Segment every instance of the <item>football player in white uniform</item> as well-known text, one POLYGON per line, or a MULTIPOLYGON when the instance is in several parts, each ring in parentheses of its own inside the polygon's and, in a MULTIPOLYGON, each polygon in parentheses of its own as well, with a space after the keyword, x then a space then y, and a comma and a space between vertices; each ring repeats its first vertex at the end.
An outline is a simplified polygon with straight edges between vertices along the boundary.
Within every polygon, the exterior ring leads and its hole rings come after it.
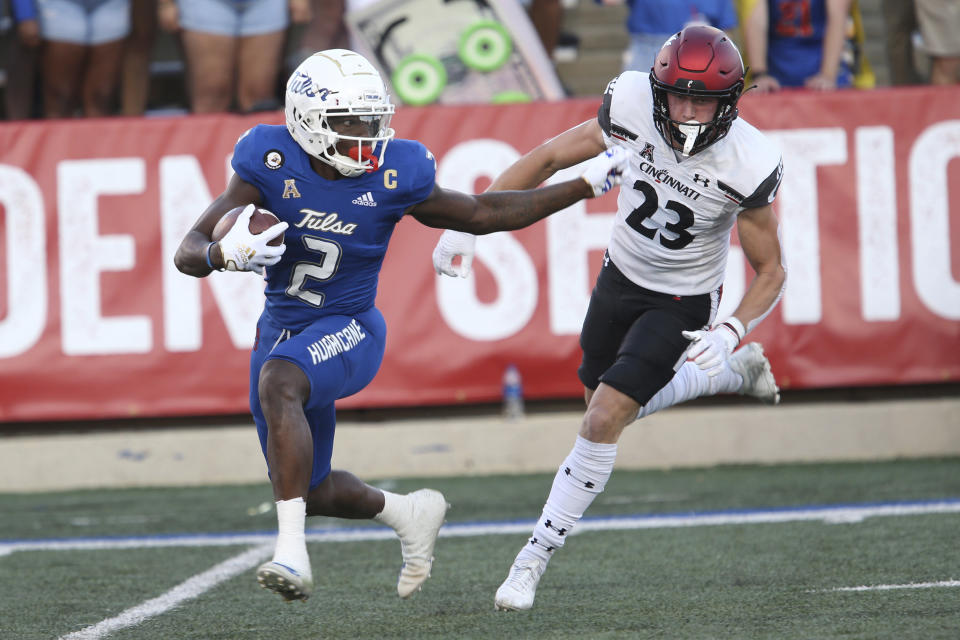
MULTIPOLYGON (((584 386, 587 409, 573 449, 561 465, 540 518, 494 598, 497 610, 531 609, 539 580, 550 558, 606 483, 613 469, 619 436, 628 423, 662 408, 703 395, 736 391, 775 404, 780 396, 761 345, 753 342, 734 352, 747 333, 765 317, 780 298, 785 281, 776 217, 771 207, 783 174, 779 151, 765 136, 738 116, 737 102, 744 88, 744 66, 736 46, 718 29, 702 25, 688 27, 664 43, 649 74, 628 70, 609 83, 596 119, 591 119, 563 133, 526 154, 495 180, 490 190, 530 189, 559 171, 588 159, 607 148, 622 147, 631 152, 618 197, 618 210, 604 263, 594 288, 580 338, 583 356, 578 374, 584 386), (756 275, 730 318, 714 325, 732 229, 736 225, 741 246, 756 275)), ((454 254, 472 258, 473 237, 447 230, 434 251, 435 268, 446 275, 463 275, 464 269, 451 266, 454 254)))

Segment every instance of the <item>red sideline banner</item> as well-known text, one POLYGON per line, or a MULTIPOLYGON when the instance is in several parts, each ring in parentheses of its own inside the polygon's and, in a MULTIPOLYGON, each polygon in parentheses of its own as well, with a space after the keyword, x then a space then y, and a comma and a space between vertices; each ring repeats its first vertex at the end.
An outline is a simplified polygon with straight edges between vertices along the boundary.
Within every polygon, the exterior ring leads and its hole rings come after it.
MULTIPOLYGON (((238 136, 258 121, 283 122, 281 113, 262 117, 214 116, 17 123, 0 124, 0 247, 0 421, 219 414, 247 412, 248 351, 261 305, 262 283, 255 274, 217 273, 201 281, 178 273, 171 260, 181 237, 229 178, 229 155, 238 136)), ((960 379, 960 89, 921 87, 868 92, 800 93, 744 97, 742 114, 782 145, 786 175, 776 204, 789 274, 785 299, 749 338, 763 343, 783 388, 802 388, 942 382, 960 379)), ((480 237, 474 279, 436 277, 429 257, 440 232, 406 219, 397 228, 381 275, 378 302, 389 328, 386 359, 374 383, 340 405, 351 408, 484 402, 499 398, 502 372, 510 361, 519 365, 528 398, 579 397, 577 335, 617 204, 610 195, 574 206, 525 230, 480 237)), ((476 193, 528 148, 595 114, 598 100, 578 99, 564 102, 501 106, 402 108, 393 123, 402 137, 422 140, 438 158, 438 183, 476 193)), ((736 305, 752 273, 737 246, 732 247, 720 318, 736 305)))

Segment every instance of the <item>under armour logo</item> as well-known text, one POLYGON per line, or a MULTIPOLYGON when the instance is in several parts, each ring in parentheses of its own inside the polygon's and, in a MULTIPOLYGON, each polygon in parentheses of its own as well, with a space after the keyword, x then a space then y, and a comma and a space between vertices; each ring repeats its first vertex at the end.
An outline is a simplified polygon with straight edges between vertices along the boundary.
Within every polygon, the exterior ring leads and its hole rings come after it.
POLYGON ((703 177, 698 173, 695 173, 693 179, 695 183, 703 183, 704 187, 709 188, 709 182, 710 182, 709 178, 703 177))
POLYGON ((548 552, 552 553, 556 548, 552 546, 546 545, 539 541, 536 537, 532 537, 529 541, 529 545, 538 545, 544 548, 548 552))
POLYGON ((552 525, 552 521, 549 519, 547 519, 544 524, 545 528, 551 529, 557 532, 559 536, 564 536, 568 529, 566 528, 558 528, 552 525))
POLYGON ((585 488, 594 488, 595 484, 590 481, 584 481, 579 479, 572 475, 571 469, 569 467, 565 467, 564 471, 566 475, 570 476, 578 481, 582 483, 585 488))

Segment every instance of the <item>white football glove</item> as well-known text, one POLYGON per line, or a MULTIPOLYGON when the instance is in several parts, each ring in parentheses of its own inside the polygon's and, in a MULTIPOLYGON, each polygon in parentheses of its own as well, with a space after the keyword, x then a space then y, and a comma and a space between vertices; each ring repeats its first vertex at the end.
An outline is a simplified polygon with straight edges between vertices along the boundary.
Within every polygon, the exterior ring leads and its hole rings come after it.
POLYGON ((682 335, 693 342, 687 353, 688 359, 693 359, 696 364, 710 376, 715 376, 722 372, 722 365, 740 342, 740 338, 736 331, 726 324, 721 324, 708 331, 701 330, 695 331, 683 331, 682 335))
POLYGON ((622 175, 626 168, 629 157, 629 153, 622 147, 617 146, 606 150, 587 162, 581 177, 592 188, 594 198, 602 195, 620 183, 622 175))
POLYGON ((433 265, 438 275, 459 276, 465 278, 469 276, 475 251, 476 236, 468 233, 446 229, 441 236, 432 254, 433 265), (460 267, 453 265, 453 260, 457 255, 461 256, 460 267))
POLYGON ((273 266, 279 261, 286 248, 284 244, 273 246, 267 244, 286 230, 289 226, 287 222, 280 222, 257 234, 252 234, 249 230, 249 222, 255 209, 254 204, 249 204, 242 211, 229 231, 218 243, 226 270, 233 271, 253 271, 263 276, 264 266, 273 266))

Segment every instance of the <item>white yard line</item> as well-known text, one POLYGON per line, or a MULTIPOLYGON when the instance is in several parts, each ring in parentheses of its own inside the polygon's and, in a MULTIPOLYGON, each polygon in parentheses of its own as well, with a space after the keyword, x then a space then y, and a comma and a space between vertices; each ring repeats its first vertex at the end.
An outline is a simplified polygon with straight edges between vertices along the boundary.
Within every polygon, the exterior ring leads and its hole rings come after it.
MULTIPOLYGON (((584 518, 578 525, 578 531, 649 529, 817 521, 828 523, 857 523, 867 518, 960 513, 960 499, 909 503, 829 506, 703 513, 625 516, 584 518)), ((87 538, 0 541, 0 557, 19 551, 60 550, 134 549, 138 548, 255 545, 273 542, 276 534, 272 532, 214 534, 87 538)), ((529 532, 535 524, 534 520, 453 523, 445 525, 440 532, 440 537, 465 537, 529 532)), ((381 527, 345 527, 307 530, 307 542, 373 541, 394 539, 395 535, 391 530, 381 527)))
MULTIPOLYGON (((274 546, 275 532, 170 536, 150 536, 123 538, 89 538, 0 542, 0 557, 19 551, 121 549, 191 546, 220 546, 252 544, 256 546, 187 580, 164 594, 82 630, 63 636, 58 640, 97 640, 114 631, 137 625, 205 592, 224 581, 252 568, 269 557, 274 546)), ((864 505, 851 505, 703 513, 587 518, 580 522, 579 531, 646 529, 817 521, 828 523, 856 523, 871 517, 882 517, 960 513, 960 499, 947 501, 864 505)), ((528 533, 536 523, 532 521, 458 523, 444 525, 440 537, 467 537, 489 535, 528 533)), ((308 530, 308 542, 366 541, 395 539, 394 531, 381 527, 308 530)), ((942 582, 851 587, 816 591, 863 591, 960 586, 960 581, 951 580, 942 582)))
POLYGON ((815 592, 861 592, 912 589, 943 588, 944 587, 960 587, 960 580, 948 580, 947 581, 916 583, 912 583, 893 585, 888 584, 882 585, 847 587, 842 587, 825 590, 819 590, 815 592))
POLYGON ((160 596, 144 602, 117 615, 73 633, 63 636, 58 640, 96 640, 118 630, 137 625, 169 610, 183 602, 197 597, 208 590, 225 581, 256 566, 271 556, 273 549, 273 543, 256 547, 229 559, 189 579, 160 596))

